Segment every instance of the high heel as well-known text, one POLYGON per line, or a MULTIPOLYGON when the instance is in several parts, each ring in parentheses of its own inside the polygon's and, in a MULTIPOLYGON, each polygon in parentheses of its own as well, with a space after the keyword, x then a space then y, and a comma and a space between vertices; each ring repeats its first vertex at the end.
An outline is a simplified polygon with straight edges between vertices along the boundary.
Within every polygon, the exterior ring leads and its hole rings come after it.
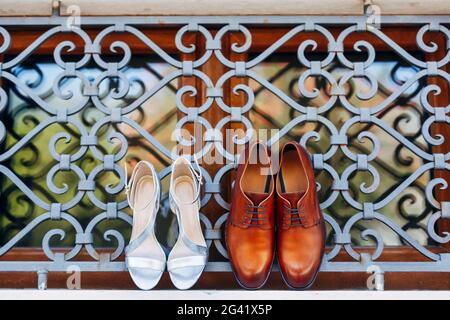
POLYGON ((208 258, 208 251, 201 227, 199 215, 200 203, 200 188, 202 181, 201 170, 195 158, 195 160, 199 173, 196 172, 187 158, 180 157, 173 162, 170 183, 169 199, 172 212, 176 215, 179 228, 179 235, 177 241, 169 255, 167 262, 167 266, 170 277, 174 285, 179 289, 188 289, 194 285, 201 275, 206 265, 208 258))
POLYGON ((140 161, 135 167, 131 176, 129 183, 126 183, 126 189, 127 199, 130 207, 133 211, 133 224, 130 242, 125 250, 127 268, 136 286, 144 290, 150 290, 158 283, 166 267, 166 257, 164 252, 155 235, 154 229, 156 217, 159 207, 161 188, 158 176, 152 164, 145 161, 140 161))

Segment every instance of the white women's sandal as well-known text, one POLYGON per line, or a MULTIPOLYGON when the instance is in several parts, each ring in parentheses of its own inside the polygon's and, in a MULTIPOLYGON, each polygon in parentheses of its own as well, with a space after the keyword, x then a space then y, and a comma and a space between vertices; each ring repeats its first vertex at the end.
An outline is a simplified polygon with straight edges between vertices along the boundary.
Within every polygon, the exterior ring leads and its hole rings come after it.
POLYGON ((196 173, 188 158, 184 157, 178 157, 172 165, 172 169, 169 194, 171 210, 177 217, 179 229, 179 235, 177 241, 169 255, 167 262, 167 266, 171 280, 178 289, 188 289, 194 285, 201 275, 207 263, 208 257, 208 251, 201 227, 199 215, 200 203, 200 186, 202 183, 202 177, 200 168, 195 158, 195 162, 200 173, 196 173))
POLYGON ((134 282, 140 289, 149 290, 153 288, 159 281, 165 269, 166 263, 166 256, 155 235, 154 228, 159 205, 161 188, 158 176, 152 164, 145 161, 139 161, 135 167, 131 176, 129 183, 126 183, 126 192, 129 205, 133 212, 133 221, 132 232, 130 242, 125 250, 126 260, 126 265, 134 282))

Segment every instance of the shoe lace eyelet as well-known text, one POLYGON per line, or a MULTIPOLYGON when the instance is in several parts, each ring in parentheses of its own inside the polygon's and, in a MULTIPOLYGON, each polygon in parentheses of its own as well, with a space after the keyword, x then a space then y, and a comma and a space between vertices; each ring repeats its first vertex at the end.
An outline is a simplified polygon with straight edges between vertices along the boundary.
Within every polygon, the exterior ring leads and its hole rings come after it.
POLYGON ((298 208, 295 207, 293 208, 285 204, 284 203, 283 221, 283 225, 288 227, 291 226, 300 226, 304 225, 304 219, 306 218, 304 215, 303 204, 300 204, 298 208))
POLYGON ((247 204, 247 205, 243 219, 244 225, 249 226, 260 226, 266 224, 267 217, 266 216, 266 212, 267 206, 265 205, 259 205, 247 204))

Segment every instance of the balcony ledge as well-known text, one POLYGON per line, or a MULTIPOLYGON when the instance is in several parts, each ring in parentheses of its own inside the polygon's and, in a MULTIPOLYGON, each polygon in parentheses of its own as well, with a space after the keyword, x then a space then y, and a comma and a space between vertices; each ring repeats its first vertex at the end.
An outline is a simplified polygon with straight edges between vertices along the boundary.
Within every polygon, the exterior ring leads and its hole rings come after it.
POLYGON ((358 291, 354 290, 350 291, 301 291, 279 290, 261 290, 257 291, 237 290, 230 290, 226 291, 220 290, 191 290, 187 291, 169 290, 139 291, 141 290, 82 290, 54 289, 50 290, 20 289, 12 290, 0 290, 0 299, 13 300, 26 300, 30 299, 55 300, 75 300, 79 299, 88 300, 195 300, 294 300, 406 300, 446 300, 450 298, 450 291, 358 291))
POLYGON ((363 15, 367 4, 377 6, 371 11, 382 15, 450 15, 450 1, 446 0, 317 0, 313 1, 307 0, 225 0, 166 0, 25 0, 21 0, 19 5, 16 0, 3 0, 0 9, 0 16, 50 16, 55 13, 65 17, 79 12, 82 16, 207 16, 212 15, 217 16, 226 15, 230 16, 237 15, 282 15, 363 15))

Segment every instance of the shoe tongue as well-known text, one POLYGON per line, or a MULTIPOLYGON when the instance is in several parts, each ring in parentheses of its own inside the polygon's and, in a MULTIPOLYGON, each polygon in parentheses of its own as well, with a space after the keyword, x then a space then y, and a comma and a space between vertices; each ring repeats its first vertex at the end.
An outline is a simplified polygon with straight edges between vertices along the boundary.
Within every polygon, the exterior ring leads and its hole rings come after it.
POLYGON ((297 204, 300 199, 305 193, 306 192, 293 192, 291 193, 287 192, 282 194, 283 198, 284 198, 290 202, 291 207, 296 208, 297 206, 297 204))
POLYGON ((246 192, 247 197, 252 201, 254 205, 260 205, 260 203, 264 201, 268 196, 268 194, 266 193, 248 192, 246 192))

